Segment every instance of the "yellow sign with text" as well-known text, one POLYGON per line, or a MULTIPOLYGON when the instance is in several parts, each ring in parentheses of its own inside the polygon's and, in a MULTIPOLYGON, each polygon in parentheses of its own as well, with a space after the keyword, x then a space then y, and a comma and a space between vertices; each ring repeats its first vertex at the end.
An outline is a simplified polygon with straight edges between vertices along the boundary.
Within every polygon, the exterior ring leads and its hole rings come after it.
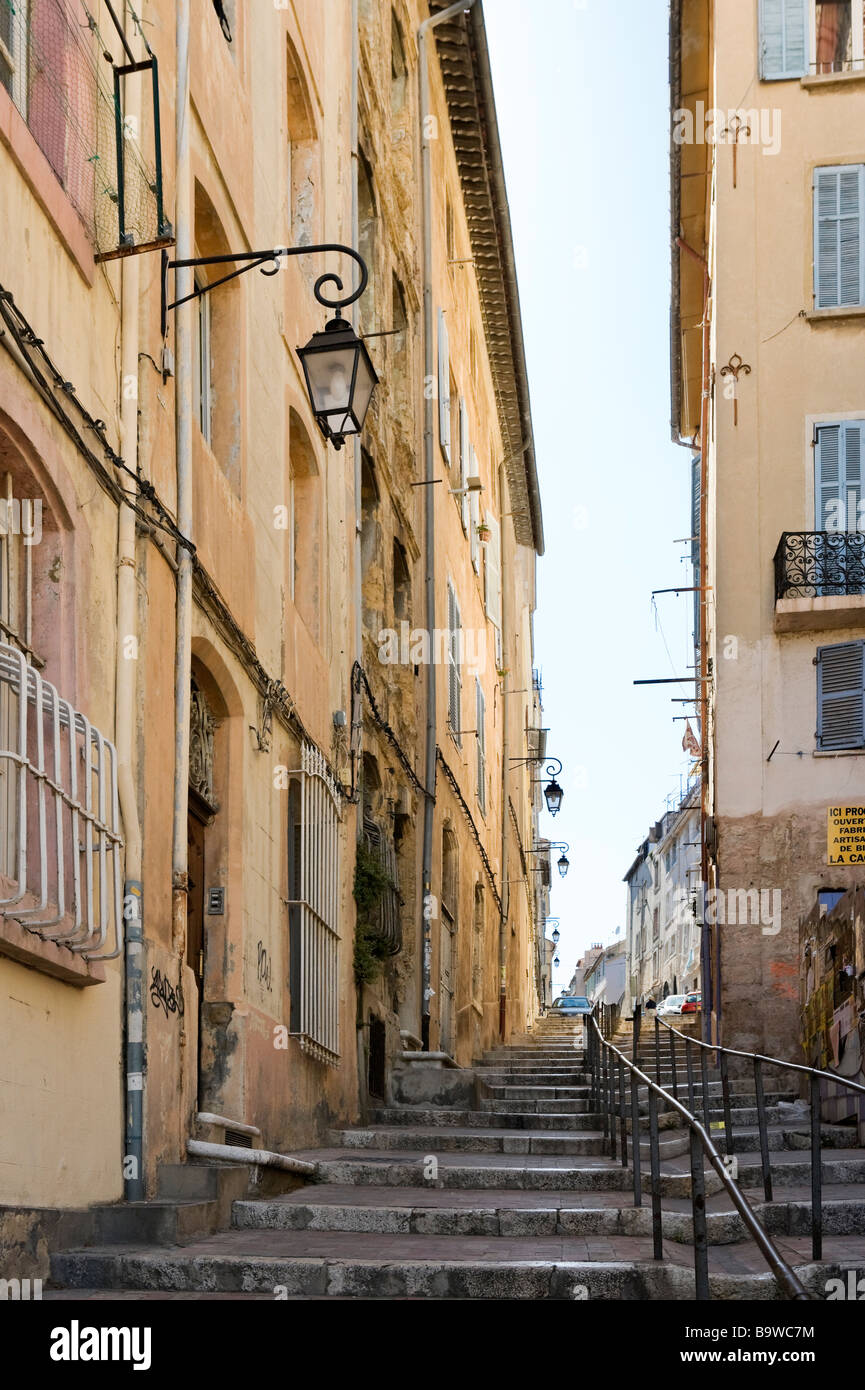
POLYGON ((851 806, 830 806, 827 813, 828 829, 827 860, 828 865, 850 865, 865 864, 865 805, 851 806))

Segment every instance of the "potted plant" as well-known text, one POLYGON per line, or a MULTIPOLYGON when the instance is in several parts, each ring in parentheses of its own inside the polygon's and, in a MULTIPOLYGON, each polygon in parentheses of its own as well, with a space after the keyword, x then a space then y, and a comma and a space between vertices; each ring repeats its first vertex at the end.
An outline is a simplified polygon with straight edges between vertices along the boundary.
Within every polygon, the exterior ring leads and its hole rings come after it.
POLYGON ((490 540, 491 530, 488 524, 484 522, 479 522, 476 527, 476 531, 481 544, 485 544, 490 540))

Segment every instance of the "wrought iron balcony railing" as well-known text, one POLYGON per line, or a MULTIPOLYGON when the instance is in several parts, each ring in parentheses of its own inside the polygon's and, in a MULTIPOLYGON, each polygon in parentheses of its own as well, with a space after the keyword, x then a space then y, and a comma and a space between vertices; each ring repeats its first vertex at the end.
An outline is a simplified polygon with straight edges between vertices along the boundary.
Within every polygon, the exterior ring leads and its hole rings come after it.
POLYGON ((774 556, 776 601, 786 597, 819 597, 865 594, 865 531, 814 531, 808 532, 783 532, 774 556))

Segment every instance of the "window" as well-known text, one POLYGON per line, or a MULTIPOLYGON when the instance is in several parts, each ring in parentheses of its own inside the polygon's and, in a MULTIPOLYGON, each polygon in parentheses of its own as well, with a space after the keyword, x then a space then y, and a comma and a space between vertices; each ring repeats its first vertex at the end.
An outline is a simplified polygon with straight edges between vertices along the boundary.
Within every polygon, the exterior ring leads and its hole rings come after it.
POLYGON ((340 799, 322 754, 310 744, 302 744, 301 767, 289 786, 288 865, 290 1033, 299 1037, 301 1049, 331 1066, 339 1061, 339 861, 340 799))
POLYGON ((291 515, 290 549, 290 590, 296 609, 311 635, 318 640, 321 605, 321 485, 312 444, 300 416, 291 408, 289 415, 289 450, 291 515))
MULTIPOLYGON (((212 385, 211 312, 210 295, 203 292, 195 302, 197 312, 195 322, 194 361, 193 365, 194 379, 194 392, 197 420, 203 437, 208 446, 212 446, 212 385)), ((196 276, 195 287, 199 291, 205 289, 205 282, 196 276)))
POLYGON ((838 424, 817 426, 815 430, 815 529, 819 531, 844 532, 859 529, 862 488, 862 465, 865 422, 847 421, 838 424))
POLYGON ((760 0, 760 41, 761 77, 765 80, 776 80, 803 76, 806 71, 808 20, 806 8, 807 0, 760 0))
POLYGON ((814 5, 812 43, 812 69, 817 75, 858 70, 862 69, 862 50, 863 28, 861 0, 816 0, 814 5))
POLYGON ((447 616, 448 626, 447 658, 448 668, 448 722, 450 731, 458 746, 461 746, 461 690, 462 682, 460 657, 462 636, 460 611, 452 584, 448 583, 448 612, 447 616))
POLYGON ((14 7, 2 0, 0 4, 0 83, 7 91, 23 116, 27 119, 27 83, 26 79, 27 59, 27 0, 17 3, 14 7))
POLYGON ((407 79, 407 67, 401 27, 395 13, 391 11, 391 112, 395 115, 402 111, 405 104, 407 79))
POLYGON ((392 559, 393 567, 393 588, 394 616, 397 621, 405 621, 411 624, 412 614, 411 589, 411 579, 407 555, 405 549, 398 540, 394 538, 392 559))
POLYGON ((477 794, 481 813, 486 815, 486 781, 485 698, 480 680, 476 677, 476 708, 477 730, 477 794))
MULTIPOLYGON (((480 552, 481 548, 478 530, 480 511, 479 494, 476 490, 468 493, 469 515, 470 553, 472 566, 476 574, 480 574, 480 552)), ((469 474, 477 477, 477 465, 474 447, 470 445, 470 455, 469 474)))
POLYGON ((286 64, 286 170, 289 238, 295 245, 308 245, 316 240, 318 189, 320 183, 318 142, 312 104, 301 61, 291 40, 287 39, 286 64))
POLYGON ((462 494, 459 498, 461 522, 464 532, 468 533, 469 517, 469 495, 467 489, 467 481, 469 470, 469 457, 470 451, 468 414, 465 401, 461 396, 459 403, 459 488, 462 494))
POLYGON ((473 1000, 478 1007, 482 1004, 483 996, 485 917, 485 890, 483 884, 475 884, 474 895, 472 992, 473 1000))
POLYGON ((817 749, 834 750, 865 748, 865 639, 817 648, 817 749))
POLYGON ((763 80, 801 78, 809 72, 819 75, 863 70, 863 11, 861 0, 760 0, 760 69, 763 80))
POLYGON ((438 319, 438 386, 439 408, 439 434, 441 450, 449 466, 451 457, 450 422, 451 411, 450 406, 450 379, 449 341, 444 311, 439 308, 438 319))
POLYGON ((862 304, 865 281, 862 228, 865 209, 865 167, 859 164, 815 169, 814 188, 814 295, 816 309, 862 304))
POLYGON ((493 622, 497 629, 501 630, 501 541, 499 524, 488 510, 485 514, 485 520, 489 533, 486 548, 484 569, 485 573, 485 608, 488 618, 493 622))

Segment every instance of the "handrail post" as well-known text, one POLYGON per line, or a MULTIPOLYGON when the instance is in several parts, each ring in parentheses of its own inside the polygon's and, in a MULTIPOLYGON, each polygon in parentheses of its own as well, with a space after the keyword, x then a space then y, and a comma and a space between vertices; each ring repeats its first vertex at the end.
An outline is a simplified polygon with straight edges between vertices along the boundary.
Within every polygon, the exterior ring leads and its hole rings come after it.
POLYGON ((812 1256, 814 1260, 822 1260, 822 1169, 821 1146, 821 1108, 820 1077, 812 1073, 810 1079, 811 1121, 811 1154, 812 1256))
POLYGON ((601 1145, 604 1152, 607 1148, 609 1127, 607 1073, 607 1056, 606 1047, 601 1036, 597 1038, 599 1069, 599 1102, 602 1118, 603 1140, 601 1145))
POLYGON ((755 1091, 759 1132, 764 1198, 767 1202, 772 1202, 773 1195, 764 1094, 762 1074, 762 1064, 760 1058, 755 1056, 754 1061, 754 1071, 755 1091))
POLYGON ((661 1081, 660 1044, 660 1026, 658 1017, 656 1011, 654 1020, 655 1026, 655 1051, 656 1073, 656 1084, 660 1087, 661 1081))
POLYGON ((669 1032, 672 1081, 672 1087, 674 1098, 678 1101, 678 1086, 675 1047, 675 1032, 670 1028, 669 1032))
POLYGON ((706 1301, 710 1299, 708 1268, 708 1249, 705 1184, 702 1146, 698 1135, 693 1128, 689 1129, 693 1239, 694 1251, 695 1297, 697 1301, 706 1301))
POLYGON ((610 1156, 614 1161, 617 1156, 616 1117, 615 1094, 616 1089, 615 1076, 615 1063, 611 1052, 608 1047, 608 1090, 610 1125, 610 1156))
POLYGON ((633 1015, 632 1054, 632 1061, 637 1064, 641 1026, 641 1005, 634 1006, 633 1015))
POLYGON ((700 1055, 702 1091, 704 1122, 704 1126, 707 1132, 711 1133, 711 1117, 709 1087, 707 1053, 706 1049, 700 1048, 700 1055))
POLYGON ((627 1154, 627 1116, 625 1104, 624 1063, 620 1060, 618 1064, 619 1097, 621 1166, 626 1169, 628 1163, 627 1154))
POLYGON ((691 1039, 686 1037, 685 1042, 685 1050, 687 1077, 688 1097, 689 1110, 695 1115, 695 1101, 694 1078, 693 1060, 690 1045, 691 1039))
POLYGON ((634 1207, 642 1207, 641 1169, 638 1085, 636 1075, 632 1071, 630 1080, 631 1102, 632 1136, 633 1179, 634 1187, 634 1207))
POLYGON ((658 1126, 657 1101, 654 1091, 649 1088, 649 1121, 652 1211, 653 1246, 653 1258, 660 1261, 663 1257, 663 1243, 660 1180, 660 1164, 658 1126))
POLYGON ((733 1145, 732 1122, 729 1079, 728 1072, 727 1055, 723 1050, 720 1054, 720 1064, 724 1118, 725 1140, 726 1153, 729 1157, 733 1152, 733 1145))

